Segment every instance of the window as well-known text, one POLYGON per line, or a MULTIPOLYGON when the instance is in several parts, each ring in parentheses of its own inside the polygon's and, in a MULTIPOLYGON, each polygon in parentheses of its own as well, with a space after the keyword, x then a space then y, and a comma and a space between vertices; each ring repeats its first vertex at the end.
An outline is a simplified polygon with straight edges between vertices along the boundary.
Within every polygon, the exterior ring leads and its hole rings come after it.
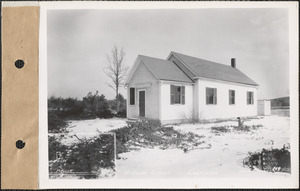
POLYGON ((171 99, 171 104, 185 104, 185 86, 179 86, 171 85, 171 96, 170 101, 171 99))
POLYGON ((135 88, 130 88, 130 105, 135 105, 135 88))
POLYGON ((247 104, 250 105, 254 104, 253 92, 249 92, 248 90, 247 95, 247 104))
POLYGON ((217 104, 217 89, 215 88, 206 88, 206 104, 208 105, 212 105, 210 104, 215 105, 217 104))
POLYGON ((234 105, 235 103, 235 90, 229 90, 229 103, 230 105, 234 105))

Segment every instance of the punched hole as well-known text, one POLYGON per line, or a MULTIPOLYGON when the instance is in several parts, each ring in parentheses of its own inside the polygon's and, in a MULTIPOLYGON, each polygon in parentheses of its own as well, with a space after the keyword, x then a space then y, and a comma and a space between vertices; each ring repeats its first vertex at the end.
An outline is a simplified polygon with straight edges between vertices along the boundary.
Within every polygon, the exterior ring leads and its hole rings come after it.
POLYGON ((16 60, 15 62, 15 66, 19 69, 23 68, 25 64, 23 60, 16 60))
POLYGON ((21 141, 23 140, 18 140, 16 143, 16 147, 19 149, 23 149, 25 145, 25 142, 21 141))

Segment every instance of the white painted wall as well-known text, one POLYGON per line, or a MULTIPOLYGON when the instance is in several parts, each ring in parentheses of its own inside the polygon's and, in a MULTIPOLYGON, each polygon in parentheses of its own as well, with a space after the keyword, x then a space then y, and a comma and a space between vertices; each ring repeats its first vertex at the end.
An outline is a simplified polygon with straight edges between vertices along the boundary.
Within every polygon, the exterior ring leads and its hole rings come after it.
POLYGON ((138 91, 144 88, 145 92, 146 100, 145 113, 147 118, 159 119, 163 122, 180 122, 180 121, 193 118, 202 120, 205 119, 209 119, 228 118, 237 117, 256 116, 258 111, 257 104, 257 87, 244 85, 240 84, 220 81, 203 79, 198 79, 195 84, 182 83, 178 82, 162 81, 157 80, 145 64, 140 63, 132 78, 128 84, 127 105, 127 118, 139 118, 139 105, 138 91), (170 100, 170 85, 185 85, 185 105, 177 104, 171 105, 170 100), (217 88, 217 105, 206 105, 206 87, 217 88), (136 87, 136 105, 129 105, 129 87, 136 87), (254 91, 254 105, 247 105, 247 91, 254 91), (229 89, 235 90, 235 105, 229 105, 229 89))
POLYGON ((198 116, 200 120, 206 119, 229 118, 235 117, 256 116, 257 114, 257 88, 254 86, 249 86, 240 84, 210 80, 198 79, 196 84, 198 87, 198 99, 199 111, 198 116), (206 87, 217 88, 217 105, 206 105, 206 87), (247 91, 254 91, 254 105, 247 105, 247 91), (229 105, 229 90, 235 90, 235 105, 229 105))
POLYGON ((163 121, 168 121, 177 120, 178 122, 187 118, 191 118, 193 115, 193 86, 192 84, 172 83, 162 83, 160 88, 161 106, 161 111, 160 120, 163 121), (170 101, 170 85, 186 86, 185 87, 185 103, 184 105, 180 104, 171 104, 170 101))
POLYGON ((139 116, 139 96, 138 91, 141 90, 145 90, 145 117, 148 118, 159 119, 159 83, 155 76, 154 76, 144 63, 141 62, 137 68, 131 79, 128 83, 127 92, 127 118, 138 118, 139 116), (135 105, 130 105, 130 87, 132 87, 136 88, 135 96, 136 98, 135 105))

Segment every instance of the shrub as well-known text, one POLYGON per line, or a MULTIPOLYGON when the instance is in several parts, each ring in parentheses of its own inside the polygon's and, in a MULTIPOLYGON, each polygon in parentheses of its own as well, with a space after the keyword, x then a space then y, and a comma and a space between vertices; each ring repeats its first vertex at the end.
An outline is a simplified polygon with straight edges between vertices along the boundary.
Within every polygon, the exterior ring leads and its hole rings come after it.
POLYGON ((60 143, 57 143, 56 140, 52 142, 51 153, 51 159, 50 172, 62 172, 63 175, 65 171, 66 172, 70 172, 79 177, 80 178, 90 179, 91 178, 99 178, 101 175, 101 169, 110 169, 114 170, 115 166, 115 159, 114 136, 107 134, 103 134, 98 137, 93 138, 88 140, 84 139, 79 142, 74 144, 70 146, 65 146, 61 147, 60 143), (62 155, 61 159, 58 159, 53 155, 54 151, 57 151, 61 149, 62 155))
POLYGON ((126 142, 127 144, 127 140, 128 141, 132 138, 131 131, 132 128, 129 126, 127 126, 125 127, 113 130, 111 131, 114 132, 116 135, 116 147, 117 153, 123 153, 128 151, 125 145, 126 142))
POLYGON ((225 133, 230 132, 230 129, 228 127, 224 126, 213 126, 215 127, 211 127, 211 131, 214 133, 225 133))
POLYGON ((237 131, 241 131, 248 132, 252 130, 256 130, 260 128, 261 127, 263 126, 260 124, 256 125, 250 125, 252 126, 244 125, 240 127, 238 126, 232 126, 233 128, 233 130, 237 131))
POLYGON ((124 109, 120 111, 116 114, 116 117, 125 118, 127 117, 127 113, 126 109, 124 109))
POLYGON ((114 100, 110 100, 108 101, 109 107, 112 110, 116 111, 117 114, 118 112, 126 110, 126 101, 122 95, 120 94, 118 94, 114 100))
POLYGON ((158 146, 162 149, 171 148, 169 147, 177 148, 181 148, 179 149, 186 148, 192 146, 197 146, 203 143, 198 141, 203 137, 190 132, 185 134, 183 134, 177 131, 172 127, 162 127, 159 120, 146 119, 142 119, 131 124, 125 127, 117 129, 111 131, 116 133, 117 149, 117 153, 128 152, 131 148, 135 149, 138 147, 149 147, 158 146), (186 144, 189 143, 189 145, 186 144))
POLYGON ((63 118, 63 117, 56 112, 54 111, 48 111, 48 131, 51 133, 59 133, 64 132, 66 131, 67 123, 63 118))
POLYGON ((110 110, 106 109, 105 110, 101 110, 97 112, 97 117, 102 118, 106 118, 104 119, 110 118, 114 117, 113 116, 112 112, 110 110))
POLYGON ((62 144, 61 145, 61 141, 60 137, 56 136, 48 136, 48 142, 49 146, 48 147, 49 151, 48 153, 49 157, 49 161, 54 160, 56 159, 56 155, 58 151, 59 152, 63 154, 63 158, 64 156, 65 158, 66 154, 64 154, 67 148, 67 146, 66 146, 62 144))
POLYGON ((280 149, 262 149, 262 151, 253 153, 250 152, 248 157, 247 158, 247 164, 252 170, 255 165, 259 169, 271 172, 279 171, 280 172, 285 172, 290 173, 291 171, 291 164, 290 151, 286 148, 284 147, 280 149))
POLYGON ((211 131, 216 134, 224 133, 228 133, 232 131, 239 132, 248 132, 250 131, 259 129, 260 127, 264 127, 260 124, 256 125, 252 125, 248 126, 250 125, 234 126, 233 125, 227 126, 217 126, 211 127, 211 131))

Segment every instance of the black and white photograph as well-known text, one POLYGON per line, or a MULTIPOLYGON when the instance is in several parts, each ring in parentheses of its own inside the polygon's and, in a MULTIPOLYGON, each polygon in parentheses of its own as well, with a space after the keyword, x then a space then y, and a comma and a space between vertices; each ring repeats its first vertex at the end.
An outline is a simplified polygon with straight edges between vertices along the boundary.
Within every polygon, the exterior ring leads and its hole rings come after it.
POLYGON ((211 178, 216 181, 222 178, 269 179, 280 180, 289 179, 293 172, 291 162, 291 128, 299 128, 291 123, 290 97, 292 87, 290 86, 291 54, 290 43, 289 8, 271 8, 200 8, 146 9, 139 8, 105 9, 46 9, 46 25, 47 98, 48 178, 58 180, 105 180, 194 179, 211 178))

